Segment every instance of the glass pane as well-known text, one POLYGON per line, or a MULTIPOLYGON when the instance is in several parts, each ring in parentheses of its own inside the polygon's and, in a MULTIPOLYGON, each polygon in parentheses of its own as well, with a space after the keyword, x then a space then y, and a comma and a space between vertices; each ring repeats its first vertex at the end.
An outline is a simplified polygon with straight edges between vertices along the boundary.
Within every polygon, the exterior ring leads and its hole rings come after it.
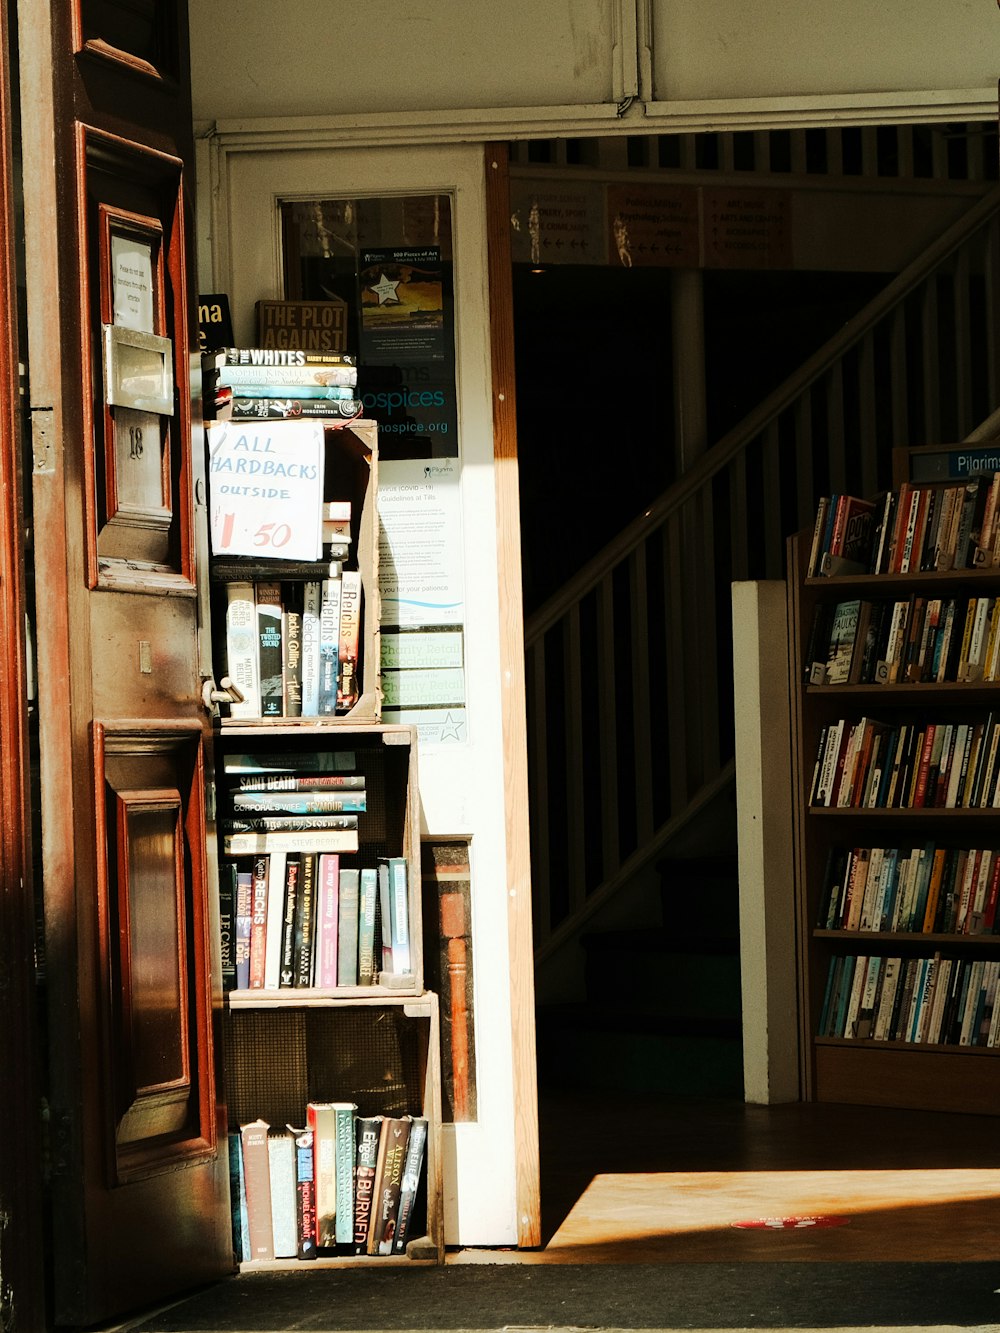
POLYGON ((365 417, 379 423, 379 457, 387 461, 458 456, 450 196, 415 195, 379 198, 299 201, 282 205, 285 293, 288 300, 344 301, 348 307, 346 351, 358 359, 359 393, 365 417))

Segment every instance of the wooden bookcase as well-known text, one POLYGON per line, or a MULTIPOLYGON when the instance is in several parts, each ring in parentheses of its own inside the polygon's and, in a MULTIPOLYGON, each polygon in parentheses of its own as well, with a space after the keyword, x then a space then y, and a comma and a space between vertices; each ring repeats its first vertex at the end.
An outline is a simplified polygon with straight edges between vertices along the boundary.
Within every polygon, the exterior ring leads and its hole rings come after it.
POLYGON ((1000 848, 1000 810, 972 808, 842 808, 808 805, 823 726, 845 719, 974 721, 1000 706, 1000 683, 808 684, 805 679, 810 634, 818 605, 854 598, 905 598, 916 592, 931 596, 1000 594, 1000 569, 967 569, 891 575, 866 574, 806 577, 813 534, 811 528, 790 539, 788 555, 788 597, 794 788, 794 836, 803 1087, 808 1100, 977 1113, 1000 1113, 1000 1048, 818 1036, 831 960, 836 954, 1000 959, 1000 936, 831 930, 818 927, 828 855, 833 847, 911 846, 932 840, 949 847, 1000 848))
MULTIPOLYGON (((322 717, 232 717, 223 701, 215 741, 217 809, 220 820, 228 813, 233 774, 227 772, 227 758, 235 754, 334 755, 343 769, 364 777, 366 809, 358 815, 358 851, 340 853, 342 866, 374 866, 385 856, 406 859, 411 969, 402 975, 379 973, 375 985, 230 989, 225 992, 222 1033, 229 1132, 260 1117, 273 1126, 303 1125, 309 1101, 354 1101, 360 1115, 422 1116, 428 1124, 424 1179, 405 1256, 359 1256, 321 1252, 316 1260, 283 1259, 243 1262, 243 1270, 290 1268, 306 1273, 316 1266, 444 1263, 439 1009, 437 995, 424 990, 416 728, 380 723, 378 600, 378 527, 375 501, 377 438, 372 422, 327 430, 327 474, 335 478, 335 498, 351 498, 353 550, 364 588, 360 697, 347 714, 322 717)), ((262 562, 231 558, 212 562, 213 642, 224 654, 225 584, 231 580, 264 577, 253 572, 262 562)), ((315 578, 314 570, 281 567, 280 581, 315 578)), ((224 874, 227 863, 219 824, 219 864, 224 874)))

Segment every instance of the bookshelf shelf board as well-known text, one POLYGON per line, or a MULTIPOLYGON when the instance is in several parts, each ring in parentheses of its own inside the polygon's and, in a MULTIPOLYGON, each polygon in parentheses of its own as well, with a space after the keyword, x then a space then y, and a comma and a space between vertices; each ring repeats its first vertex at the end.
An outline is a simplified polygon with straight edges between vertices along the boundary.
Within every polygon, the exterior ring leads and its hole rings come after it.
POLYGON ((847 589, 865 590, 866 595, 889 595, 898 592, 908 595, 918 587, 952 588, 959 590, 972 586, 979 588, 997 588, 1000 584, 1000 567, 914 572, 903 574, 872 574, 860 573, 831 576, 813 576, 804 580, 804 586, 811 592, 841 592, 847 589))
POLYGON ((239 1266, 240 1273, 264 1273, 293 1272, 305 1274, 321 1269, 353 1269, 370 1267, 375 1269, 425 1267, 438 1265, 443 1262, 443 1255, 430 1239, 418 1237, 409 1243, 413 1252, 405 1255, 317 1255, 315 1259, 304 1261, 293 1258, 242 1262, 239 1266))
POLYGON ((921 704, 927 704, 929 695, 932 704, 939 699, 948 698, 951 702, 962 701, 977 703, 983 700, 996 703, 1000 694, 1000 681, 947 681, 943 682, 900 682, 889 684, 866 683, 848 684, 806 685, 807 695, 842 698, 875 697, 886 701, 904 699, 908 696, 920 699, 921 704))
POLYGON ((831 1047, 842 1049, 888 1052, 941 1052, 964 1056, 988 1057, 997 1054, 997 1047, 966 1046, 896 1041, 877 1041, 869 1039, 818 1037, 814 1039, 817 1047, 831 1047))
POLYGON ((955 934, 888 931, 850 931, 822 928, 816 928, 813 932, 813 938, 857 945, 885 942, 896 942, 908 945, 920 944, 953 947, 974 947, 977 951, 983 947, 996 951, 1000 948, 1000 935, 988 934, 955 934))
MULTIPOLYGON (((348 729, 353 732, 365 729, 365 723, 360 723, 351 713, 340 716, 318 717, 293 717, 281 716, 247 719, 221 719, 220 728, 225 735, 260 736, 264 734, 271 736, 282 731, 293 732, 300 735, 319 734, 325 731, 348 729)), ((371 723, 368 729, 375 730, 379 724, 371 723)))
POLYGON ((809 806, 808 815, 826 818, 899 819, 903 821, 927 820, 996 821, 1000 812, 996 808, 988 807, 984 808, 903 807, 841 807, 809 806))
POLYGON ((257 989, 229 991, 226 998, 231 1009, 255 1009, 260 1010, 283 1009, 325 1008, 338 1005, 384 1008, 402 1006, 407 1017, 429 1017, 431 1009, 427 993, 419 989, 415 980, 410 986, 390 987, 358 987, 269 990, 257 989))

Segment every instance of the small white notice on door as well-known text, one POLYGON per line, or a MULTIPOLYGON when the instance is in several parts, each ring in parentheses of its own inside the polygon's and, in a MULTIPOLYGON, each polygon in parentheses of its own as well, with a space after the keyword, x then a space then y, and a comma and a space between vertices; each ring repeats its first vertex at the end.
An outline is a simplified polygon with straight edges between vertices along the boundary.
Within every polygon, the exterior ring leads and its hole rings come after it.
POLYGON ((153 278, 152 245, 135 238, 112 234, 111 239, 113 294, 113 323, 119 327, 147 333, 154 333, 153 278))
POLYGON ((211 550, 217 555, 250 555, 262 558, 318 560, 322 553, 322 524, 324 429, 321 422, 300 421, 292 422, 215 423, 208 428, 211 550))

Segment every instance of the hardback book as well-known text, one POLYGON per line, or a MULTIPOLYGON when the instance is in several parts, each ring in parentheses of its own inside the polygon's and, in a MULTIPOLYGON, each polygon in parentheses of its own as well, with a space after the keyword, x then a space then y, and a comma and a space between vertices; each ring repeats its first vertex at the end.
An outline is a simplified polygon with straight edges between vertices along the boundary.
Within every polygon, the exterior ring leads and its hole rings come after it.
POLYGON ((268 1132, 267 1141, 269 1168, 274 1258, 296 1258, 298 1247, 298 1226, 296 1200, 295 1148, 293 1135, 285 1128, 271 1128, 268 1132))
POLYGON ((340 628, 342 597, 342 576, 323 579, 322 586, 320 616, 319 655, 319 689, 318 716, 334 715, 337 711, 337 694, 339 670, 340 628))
POLYGON ((249 420, 294 420, 304 418, 333 419, 338 418, 350 418, 360 415, 362 408, 361 401, 353 398, 332 401, 301 396, 270 397, 263 395, 247 397, 234 395, 231 404, 231 417, 232 421, 249 420))
POLYGON ((234 402, 246 399, 287 401, 290 394, 299 402, 310 401, 334 402, 339 401, 355 402, 356 397, 354 386, 333 384, 272 384, 261 380, 253 383, 245 383, 232 387, 239 390, 239 399, 234 395, 234 402))
POLYGON ((317 716, 319 711, 320 643, 321 580, 312 578, 302 584, 302 716, 317 716))
POLYGON ((806 577, 813 577, 819 572, 822 549, 822 540, 826 525, 827 516, 830 505, 830 497, 821 497, 818 502, 812 540, 806 568, 806 577))
POLYGON ((229 1169, 234 1256, 237 1263, 249 1261, 251 1257, 246 1191, 243 1165, 241 1135, 237 1132, 229 1132, 228 1137, 229 1169))
POLYGON ((281 915, 281 954, 279 980, 279 988, 294 988, 296 971, 295 930, 297 911, 299 878, 301 870, 301 854, 290 854, 286 859, 285 887, 281 915))
POLYGON ((357 1109, 353 1102, 311 1101, 307 1106, 307 1123, 312 1132, 313 1161, 316 1177, 316 1243, 320 1249, 335 1249, 337 1242, 337 1154, 337 1111, 348 1109, 353 1113, 357 1109))
POLYGON ((358 984, 362 986, 375 985, 378 979, 375 963, 375 937, 378 891, 378 879, 376 867, 362 867, 360 871, 359 901, 358 948, 358 984))
POLYGON ((253 582, 231 582, 227 586, 226 631, 226 665, 228 675, 244 696, 243 701, 233 701, 230 706, 230 716, 234 718, 252 718, 261 716, 260 686, 258 666, 257 611, 253 582))
MULTIPOLYGON (((223 850, 225 855, 242 855, 282 850, 289 852, 320 852, 329 851, 346 852, 358 850, 358 835, 356 827, 301 832, 283 831, 267 833, 234 833, 223 836, 223 850)), ((347 820, 352 816, 339 816, 347 820)))
POLYGON ((238 866, 236 876, 235 955, 235 987, 239 990, 249 989, 252 913, 253 874, 249 869, 243 869, 238 866))
POLYGON ((354 776, 357 765, 357 752, 349 749, 320 751, 309 749, 295 752, 265 750, 250 753, 228 752, 223 756, 223 769, 225 773, 258 780, 285 776, 298 777, 315 774, 338 774, 354 776))
POLYGON ((273 581, 255 583, 258 633, 258 658, 260 681, 261 716, 281 716, 283 707, 281 612, 282 608, 280 583, 273 581))
POLYGON ((358 665, 362 611, 362 586, 360 570, 344 570, 342 576, 337 703, 338 711, 347 712, 357 703, 359 695, 358 665))
POLYGON ((356 365, 355 357, 342 353, 311 351, 297 348, 247 347, 227 346, 215 350, 208 359, 211 366, 218 368, 222 366, 257 366, 292 367, 349 366, 356 365))
POLYGON ((834 535, 831 545, 831 554, 840 558, 861 570, 866 569, 869 561, 873 523, 874 502, 854 496, 843 496, 841 505, 835 519, 834 535))
POLYGON ((338 1246, 350 1247, 354 1241, 354 1175, 356 1151, 355 1130, 356 1105, 351 1103, 338 1103, 336 1113, 336 1134, 337 1212, 335 1226, 335 1235, 338 1246))
POLYGON ((339 785, 313 790, 285 790, 251 791, 244 788, 233 792, 231 800, 232 810, 238 814, 284 814, 296 816, 314 816, 319 814, 364 812, 366 808, 366 791, 364 787, 339 785))
POLYGON ((213 555, 210 567, 210 577, 215 583, 270 581, 313 581, 328 577, 332 566, 339 570, 349 554, 349 545, 345 543, 329 543, 324 546, 324 555, 319 559, 306 559, 273 557, 231 556, 213 555))
POLYGON ((268 1146, 268 1123, 261 1119, 240 1126, 250 1245, 249 1259, 265 1260, 274 1258, 274 1248, 270 1188, 270 1172, 268 1146))
POLYGON ((312 973, 315 921, 314 917, 318 855, 310 852, 300 854, 300 877, 296 905, 293 946, 295 971, 293 988, 309 988, 312 984, 312 973))
POLYGON ((308 794, 328 790, 342 790, 365 791, 366 780, 363 774, 310 772, 299 775, 290 773, 276 773, 272 775, 251 774, 241 776, 238 780, 238 788, 233 794, 233 801, 249 792, 300 792, 308 794))
POLYGON ((266 937, 268 874, 268 856, 259 855, 254 858, 252 877, 252 890, 249 985, 253 989, 264 988, 266 937))
POLYGON ((409 1117, 387 1117, 383 1129, 368 1242, 368 1254, 390 1253, 395 1231, 410 1122, 409 1117), (388 1245, 388 1250, 383 1250, 383 1245, 388 1245))
POLYGON ((307 1124, 313 1135, 314 1168, 316 1203, 316 1238, 319 1249, 335 1248, 336 1242, 337 1184, 336 1149, 336 1104, 331 1102, 309 1102, 307 1106, 307 1124))
MULTIPOLYGON (((224 834, 245 833, 264 833, 290 831, 297 832, 336 830, 344 828, 344 815, 336 813, 300 814, 264 814, 259 812, 242 814, 220 820, 220 826, 224 834)), ((346 816, 356 820, 356 816, 346 816)))
POLYGON ((267 893, 265 938, 264 989, 270 990, 279 989, 282 940, 282 917, 286 884, 286 852, 276 851, 268 855, 267 893))
POLYGON ((304 604, 303 584, 295 582, 282 584, 282 653, 283 715, 290 717, 302 716, 303 712, 302 656, 304 604))
POLYGON ((236 973, 236 954, 235 925, 237 886, 237 865, 232 862, 224 862, 219 868, 219 924, 221 977, 224 991, 234 989, 236 973))
POLYGON ((373 1203, 373 1193, 382 1127, 384 1120, 382 1116, 358 1117, 355 1128, 356 1146, 354 1182, 354 1253, 360 1255, 366 1253, 373 1203))
MULTIPOLYGON (((357 385, 357 367, 349 363, 343 362, 338 364, 281 366, 252 363, 226 364, 220 367, 217 372, 219 383, 241 391, 245 385, 248 393, 257 394, 252 385, 259 384, 282 388, 285 393, 299 394, 301 387, 336 387, 352 389, 357 385)), ((356 396, 350 392, 349 397, 356 396)))
POLYGON ((358 985, 359 902, 360 884, 359 869, 341 866, 339 874, 338 944, 337 985, 341 987, 358 985))
POLYGON ((379 952, 380 966, 379 970, 387 974, 392 974, 394 970, 392 948, 391 907, 391 893, 388 860, 384 858, 378 862, 378 915, 379 937, 376 947, 379 952))
POLYGON ((288 1126, 295 1145, 297 1246, 297 1258, 304 1260, 314 1260, 317 1254, 315 1182, 312 1132, 308 1127, 296 1128, 288 1126))
MULTIPOLYGON (((391 1253, 405 1254, 407 1242, 411 1234, 415 1205, 420 1189, 428 1135, 428 1121, 422 1117, 414 1117, 411 1121, 403 1170, 395 1233, 391 1242, 391 1253)), ((380 1246, 380 1253, 390 1252, 382 1248, 386 1243, 384 1238, 380 1246)))
POLYGON ((338 949, 339 882, 339 856, 335 852, 320 855, 317 885, 315 962, 315 985, 321 988, 334 988, 337 984, 338 949))
POLYGON ((411 971, 411 961, 409 921, 408 878, 407 863, 405 857, 391 857, 388 862, 389 874, 393 972, 401 975, 411 971))

